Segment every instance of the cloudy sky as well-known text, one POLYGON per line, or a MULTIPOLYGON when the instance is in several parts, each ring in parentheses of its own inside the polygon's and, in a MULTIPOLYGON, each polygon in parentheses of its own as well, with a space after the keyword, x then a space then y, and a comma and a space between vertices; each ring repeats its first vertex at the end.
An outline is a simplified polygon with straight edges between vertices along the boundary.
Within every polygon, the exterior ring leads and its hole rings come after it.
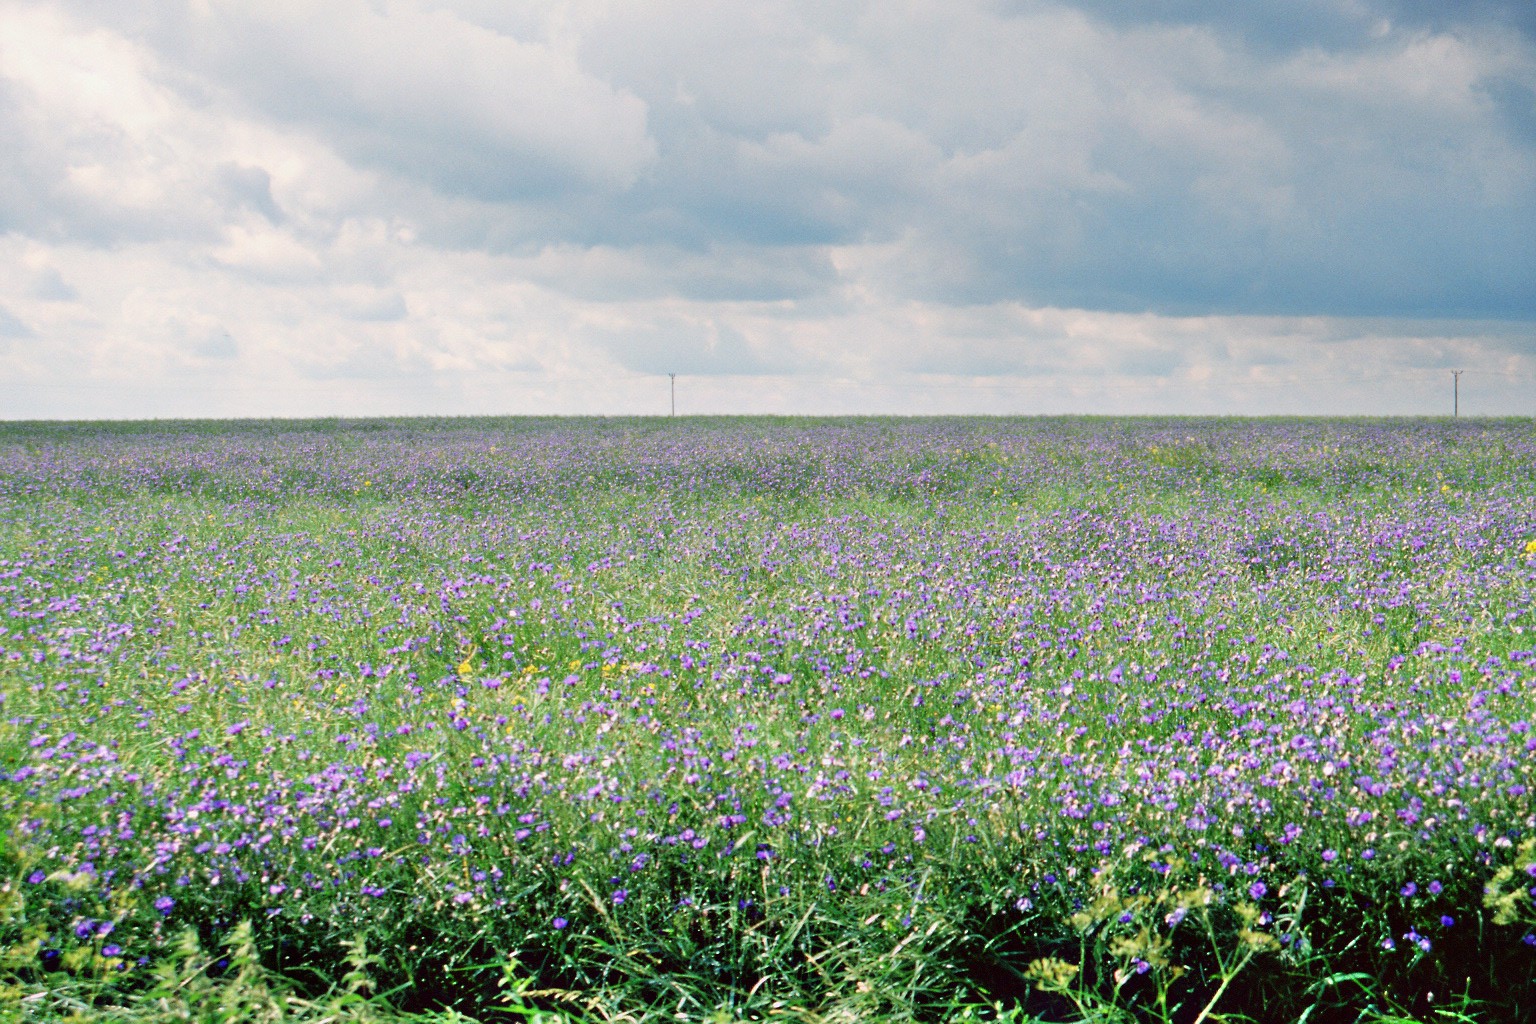
POLYGON ((1463 414, 1536 414, 1536 7, 1527 0, 1294 0, 1235 4, 1225 0, 876 0, 49 0, 0 0, 0 418, 469 413, 665 413, 675 372, 678 412, 979 412, 1450 413, 1452 369, 1460 369, 1463 414))

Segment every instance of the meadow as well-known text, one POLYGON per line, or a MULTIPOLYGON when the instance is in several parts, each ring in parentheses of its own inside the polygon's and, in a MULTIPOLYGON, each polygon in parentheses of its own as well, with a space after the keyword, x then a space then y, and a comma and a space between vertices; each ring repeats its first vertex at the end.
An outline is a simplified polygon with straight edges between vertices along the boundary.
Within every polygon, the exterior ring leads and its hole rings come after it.
POLYGON ((298 1020, 1276 1021, 1536 1021, 1536 424, 1527 420, 951 419, 497 419, 0 425, 0 1017, 30 1020, 298 1020))

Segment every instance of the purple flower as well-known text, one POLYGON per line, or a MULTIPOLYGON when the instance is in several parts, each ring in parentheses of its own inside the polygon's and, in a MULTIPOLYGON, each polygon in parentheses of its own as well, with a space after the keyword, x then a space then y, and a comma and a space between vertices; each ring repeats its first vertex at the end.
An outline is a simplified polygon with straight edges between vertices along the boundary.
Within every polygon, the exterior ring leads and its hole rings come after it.
POLYGON ((46 881, 47 877, 46 873, 40 870, 36 870, 29 875, 27 879, 30 884, 36 885, 41 884, 46 881))
POLYGON ((563 930, 570 924, 566 918, 557 916, 553 919, 552 924, 553 928, 558 931, 563 930))
POLYGON ((1249 887, 1248 892, 1251 899, 1256 900, 1262 899, 1268 893, 1267 886, 1262 881, 1256 881, 1249 887))
POLYGON ((1449 928, 1455 925, 1455 919, 1448 915, 1442 915, 1440 918, 1440 923, 1442 927, 1449 928))
POLYGON ((119 957, 122 953, 122 947, 114 943, 110 943, 103 946, 100 953, 104 957, 119 957))
POLYGON ((612 893, 612 902, 616 905, 621 905, 628 899, 628 893, 626 889, 621 888, 616 890, 612 893))
POLYGON ((175 904, 175 900, 168 896, 162 895, 155 900, 153 905, 157 911, 164 915, 169 915, 175 904))

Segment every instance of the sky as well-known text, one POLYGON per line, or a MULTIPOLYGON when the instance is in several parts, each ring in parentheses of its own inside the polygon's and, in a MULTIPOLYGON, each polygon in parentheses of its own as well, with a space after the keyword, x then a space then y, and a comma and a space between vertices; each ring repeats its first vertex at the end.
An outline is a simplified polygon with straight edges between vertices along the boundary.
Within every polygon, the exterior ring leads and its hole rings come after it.
POLYGON ((628 0, 0 0, 0 419, 501 414, 667 415, 677 414, 1451 414, 1456 369, 1461 415, 1536 415, 1536 7, 1527 0, 1270 0, 1078 0, 628 0))

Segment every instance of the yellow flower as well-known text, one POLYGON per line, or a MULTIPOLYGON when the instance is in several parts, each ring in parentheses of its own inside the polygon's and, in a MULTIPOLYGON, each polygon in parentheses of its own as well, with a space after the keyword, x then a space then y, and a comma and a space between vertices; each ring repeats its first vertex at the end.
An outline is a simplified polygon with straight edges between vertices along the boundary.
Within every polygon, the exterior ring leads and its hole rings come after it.
POLYGON ((1523 549, 1523 553, 1527 555, 1536 555, 1536 538, 1527 541, 1523 549))
POLYGON ((1448 484, 1442 484, 1440 490, 1442 494, 1448 494, 1452 491, 1448 484))

